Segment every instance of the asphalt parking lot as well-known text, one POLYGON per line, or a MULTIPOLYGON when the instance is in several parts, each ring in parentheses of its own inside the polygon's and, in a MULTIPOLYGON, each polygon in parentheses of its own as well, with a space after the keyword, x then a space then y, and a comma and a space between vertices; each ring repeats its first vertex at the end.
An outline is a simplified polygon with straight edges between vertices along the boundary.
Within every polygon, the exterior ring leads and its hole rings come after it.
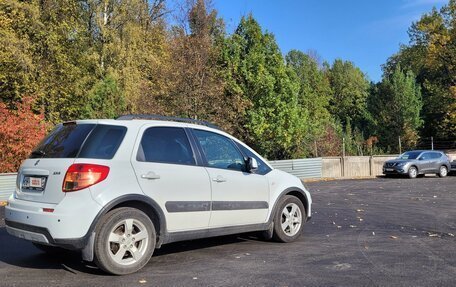
POLYGON ((412 180, 397 178, 381 178, 365 180, 346 180, 306 183, 314 198, 313 218, 306 224, 304 234, 297 242, 286 244, 261 241, 251 234, 215 238, 177 243, 166 246, 156 252, 149 264, 138 273, 120 277, 103 274, 96 267, 84 264, 77 254, 66 253, 53 257, 46 256, 35 248, 31 243, 9 236, 4 229, 4 208, 0 207, 0 286, 7 286, 456 286, 456 176, 444 178, 429 177, 412 180))

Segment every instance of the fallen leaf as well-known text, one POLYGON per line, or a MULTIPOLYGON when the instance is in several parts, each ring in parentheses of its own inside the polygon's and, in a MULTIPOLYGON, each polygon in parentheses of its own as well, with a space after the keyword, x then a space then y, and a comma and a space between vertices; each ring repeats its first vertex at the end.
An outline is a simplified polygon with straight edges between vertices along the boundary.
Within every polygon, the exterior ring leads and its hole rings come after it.
POLYGON ((364 210, 362 209, 357 209, 357 212, 364 212, 364 210))
POLYGON ((142 279, 138 281, 140 282, 138 283, 142 284, 147 283, 147 281, 143 279, 142 279))
POLYGON ((453 237, 456 236, 452 233, 448 233, 449 236, 453 237))
POLYGON ((393 236, 393 235, 389 237, 392 239, 397 239, 399 237, 395 236, 393 236))
POLYGON ((375 232, 372 232, 372 235, 375 236, 375 232))
POLYGON ((358 226, 354 225, 350 225, 351 228, 356 228, 358 226))
POLYGON ((337 227, 338 229, 342 228, 342 226, 338 225, 337 227))

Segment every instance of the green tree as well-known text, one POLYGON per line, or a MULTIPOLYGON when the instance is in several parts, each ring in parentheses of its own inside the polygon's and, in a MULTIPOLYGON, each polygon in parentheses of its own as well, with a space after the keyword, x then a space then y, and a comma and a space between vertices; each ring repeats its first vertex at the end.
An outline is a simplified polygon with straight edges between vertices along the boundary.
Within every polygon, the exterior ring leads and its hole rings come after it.
POLYGON ((398 64, 392 74, 382 79, 382 81, 375 86, 369 99, 369 109, 372 115, 375 115, 374 120, 375 132, 378 136, 379 144, 387 150, 397 152, 398 150, 398 138, 400 135, 404 147, 409 148, 414 147, 418 139, 418 130, 421 126, 423 122, 420 117, 420 113, 422 108, 421 92, 414 75, 411 71, 404 72, 398 64))
POLYGON ((304 146, 306 155, 310 154, 317 155, 314 147, 316 142, 320 142, 325 134, 325 130, 329 125, 331 121, 331 116, 329 112, 329 101, 332 94, 332 90, 329 81, 324 72, 319 66, 315 59, 308 55, 298 50, 292 50, 286 55, 285 59, 288 67, 292 69, 296 75, 296 79, 299 85, 298 100, 300 107, 305 110, 308 115, 308 119, 306 123, 308 131, 305 136, 304 146))
POLYGON ((35 2, 31 1, 2 0, 0 4, 0 95, 1 101, 7 103, 10 107, 14 107, 18 101, 20 101, 24 95, 32 95, 36 94, 39 88, 36 83, 37 71, 37 66, 34 60, 36 49, 37 34, 43 27, 39 20, 39 9, 35 2))
POLYGON ((416 75, 417 81, 421 87, 423 102, 422 118, 425 122, 420 134, 427 137, 432 136, 442 138, 453 138, 456 133, 456 0, 450 0, 448 4, 440 10, 434 9, 429 13, 423 15, 420 20, 412 24, 409 30, 410 44, 402 46, 399 52, 388 59, 384 67, 384 72, 387 76, 392 74, 398 65, 407 70, 411 70, 416 75))
POLYGON ((340 122, 345 126, 349 119, 352 125, 360 129, 364 129, 369 118, 366 104, 369 93, 370 85, 364 73, 350 61, 343 61, 337 58, 332 65, 327 71, 327 75, 333 92, 330 102, 330 111, 336 118, 340 122))
POLYGON ((241 114, 240 124, 243 128, 240 132, 241 137, 263 154, 272 159, 284 158, 303 155, 303 139, 306 129, 307 115, 304 109, 300 108, 298 100, 299 85, 297 83, 295 73, 286 66, 282 55, 272 34, 262 32, 261 28, 257 21, 251 16, 241 18, 240 23, 232 36, 228 38, 225 44, 223 53, 226 70, 226 84, 225 94, 227 99, 240 97, 247 100, 245 112, 241 114))
POLYGON ((112 75, 108 74, 106 77, 95 84, 88 94, 88 100, 86 108, 86 113, 87 117, 100 118, 114 118, 125 112, 126 106, 125 100, 120 88, 119 88, 117 80, 112 75))

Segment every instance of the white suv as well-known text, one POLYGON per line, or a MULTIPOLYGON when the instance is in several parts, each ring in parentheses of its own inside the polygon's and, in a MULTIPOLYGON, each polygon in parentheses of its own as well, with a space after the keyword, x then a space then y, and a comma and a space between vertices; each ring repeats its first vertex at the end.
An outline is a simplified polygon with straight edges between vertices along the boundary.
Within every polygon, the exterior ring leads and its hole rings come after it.
POLYGON ((255 231, 261 231, 264 236, 282 242, 291 242, 300 236, 304 224, 311 216, 311 196, 298 178, 273 168, 259 155, 243 143, 208 123, 196 120, 147 115, 129 115, 113 120, 83 120, 60 124, 38 145, 18 171, 16 190, 9 199, 5 212, 6 229, 12 235, 32 241, 38 248, 48 252, 61 248, 80 250, 85 261, 94 261, 104 271, 114 274, 128 274, 141 269, 150 259, 155 249, 166 243, 215 236, 255 231))

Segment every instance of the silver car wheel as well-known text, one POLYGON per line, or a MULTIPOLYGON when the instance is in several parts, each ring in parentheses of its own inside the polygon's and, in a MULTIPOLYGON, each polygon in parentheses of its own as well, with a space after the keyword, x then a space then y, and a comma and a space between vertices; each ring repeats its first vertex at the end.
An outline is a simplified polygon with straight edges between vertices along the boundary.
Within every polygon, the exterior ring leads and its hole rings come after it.
POLYGON ((281 222, 281 226, 284 233, 288 236, 292 236, 296 235, 299 231, 301 227, 302 223, 302 214, 300 209, 297 204, 293 203, 289 203, 283 209, 281 218, 282 218, 281 222))
POLYGON ((412 166, 411 168, 410 166, 409 173, 410 178, 416 178, 418 174, 418 172, 416 168, 412 166))
POLYGON ((126 219, 115 224, 109 235, 107 242, 108 253, 114 262, 121 265, 130 265, 136 263, 143 257, 147 250, 149 242, 149 234, 144 224, 136 219, 126 219))
POLYGON ((448 171, 446 167, 445 166, 441 166, 440 169, 440 174, 439 172, 440 177, 445 177, 447 175, 448 171))

